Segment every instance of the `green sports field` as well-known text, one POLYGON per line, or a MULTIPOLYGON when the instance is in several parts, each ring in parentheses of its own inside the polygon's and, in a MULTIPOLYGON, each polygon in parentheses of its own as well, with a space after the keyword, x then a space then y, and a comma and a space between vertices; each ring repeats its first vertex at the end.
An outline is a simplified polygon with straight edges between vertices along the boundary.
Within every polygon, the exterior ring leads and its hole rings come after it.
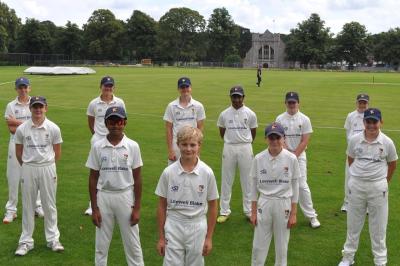
MULTIPOLYGON (((347 113, 354 110, 356 93, 367 92, 371 96, 370 106, 381 108, 383 115, 385 133, 394 140, 400 151, 400 118, 399 114, 400 86, 400 74, 389 74, 291 71, 268 71, 263 73, 263 82, 261 88, 256 87, 256 70, 218 69, 154 68, 95 68, 98 74, 81 76, 31 76, 32 95, 42 95, 47 97, 49 105, 48 117, 60 126, 64 142, 62 148, 62 158, 57 166, 59 179, 57 201, 61 239, 66 251, 61 254, 52 253, 46 246, 43 227, 43 219, 36 219, 35 248, 25 257, 14 257, 21 230, 22 207, 19 201, 18 220, 8 225, 0 224, 0 265, 93 265, 95 228, 89 217, 82 215, 88 204, 88 170, 84 166, 89 150, 90 135, 87 124, 86 108, 90 100, 99 95, 99 81, 103 75, 112 75, 116 81, 116 95, 124 99, 128 112, 127 135, 138 142, 141 148, 143 161, 143 194, 140 227, 141 241, 146 265, 162 265, 162 258, 158 256, 155 248, 158 238, 156 220, 157 199, 154 192, 160 174, 166 165, 167 159, 163 115, 166 105, 177 97, 176 82, 180 76, 190 76, 193 86, 193 97, 203 103, 206 109, 205 138, 201 158, 211 166, 220 185, 221 154, 223 143, 219 136, 216 121, 220 112, 230 105, 228 91, 231 86, 238 83, 244 86, 246 95, 245 104, 256 112, 259 122, 258 134, 254 143, 254 153, 264 150, 263 130, 266 124, 273 121, 277 115, 284 111, 284 94, 291 89, 300 92, 301 110, 311 118, 314 130, 308 149, 308 180, 312 193, 314 204, 322 224, 321 229, 312 230, 299 209, 298 224, 291 232, 288 257, 289 266, 332 266, 339 262, 346 234, 346 215, 339 212, 342 202, 346 143, 343 125, 347 113)), ((226 224, 216 226, 212 254, 206 258, 206 265, 225 266, 238 265, 250 265, 253 230, 242 214, 240 185, 238 175, 233 190, 232 215, 226 224)), ((400 195, 399 168, 390 185, 389 221, 387 237, 389 265, 400 265, 400 195)), ((4 111, 7 103, 15 98, 14 79, 22 74, 24 68, 10 67, 0 67, 0 111, 4 111)), ((7 199, 6 162, 9 136, 4 122, 0 129, 0 174, 0 214, 1 216, 7 199)), ((364 266, 373 265, 367 222, 364 228, 356 258, 356 264, 364 266)), ((109 253, 109 265, 126 265, 120 233, 116 227, 109 253)), ((274 248, 272 243, 266 265, 273 265, 274 248)))

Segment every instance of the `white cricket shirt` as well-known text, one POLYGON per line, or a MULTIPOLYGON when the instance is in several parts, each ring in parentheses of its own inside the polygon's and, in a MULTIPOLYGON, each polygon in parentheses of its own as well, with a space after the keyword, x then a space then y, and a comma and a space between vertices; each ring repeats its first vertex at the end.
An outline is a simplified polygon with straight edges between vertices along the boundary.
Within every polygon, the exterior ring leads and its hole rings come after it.
POLYGON ((173 124, 173 139, 176 140, 177 133, 182 127, 187 125, 196 128, 197 126, 197 122, 205 119, 206 117, 204 108, 202 104, 192 98, 186 107, 182 107, 179 102, 179 97, 167 105, 163 119, 164 121, 169 122, 173 124))
MULTIPOLYGON (((17 96, 16 99, 8 103, 6 107, 5 113, 5 117, 6 119, 12 116, 18 120, 25 121, 30 119, 31 118, 31 114, 29 106, 30 96, 27 103, 22 103, 18 100, 17 96)), ((14 142, 14 134, 10 134, 10 142, 14 142)))
POLYGON ((365 138, 364 131, 351 137, 347 149, 347 155, 355 159, 349 168, 350 177, 360 178, 359 179, 367 181, 376 181, 381 180, 387 177, 388 166, 387 164, 398 159, 395 146, 392 140, 383 133, 381 131, 375 140, 369 143, 365 138))
POLYGON ((35 166, 48 165, 55 162, 55 155, 53 147, 54 144, 59 144, 63 142, 60 129, 56 124, 46 118, 40 126, 36 127, 31 119, 27 120, 17 128, 15 135, 15 144, 23 144, 23 151, 22 160, 24 164, 32 165, 35 166))
POLYGON ((291 202, 296 203, 298 202, 299 189, 298 180, 300 177, 300 173, 299 164, 296 156, 288 150, 284 149, 275 157, 271 156, 267 148, 266 150, 256 155, 253 160, 250 172, 251 185, 250 196, 251 201, 257 201, 257 192, 259 192, 261 197, 277 199, 291 198, 291 202))
POLYGON ((96 142, 91 149, 85 166, 94 170, 99 171, 99 177, 97 185, 97 190, 114 191, 124 190, 134 185, 134 181, 132 173, 132 169, 135 169, 143 165, 139 144, 125 136, 124 136, 118 145, 115 146, 110 143, 106 137, 96 142))
MULTIPOLYGON (((287 112, 283 113, 276 118, 276 122, 278 122, 284 127, 285 133, 285 141, 287 148, 291 151, 295 151, 302 139, 302 135, 309 134, 313 132, 310 120, 308 117, 299 111, 295 115, 291 115, 287 112)), ((305 151, 299 156, 300 157, 305 155, 305 151)))
POLYGON ((244 106, 236 110, 232 105, 226 109, 220 114, 217 122, 217 126, 221 128, 225 128, 224 142, 229 144, 250 143, 253 141, 251 133, 251 129, 258 127, 256 114, 248 107, 244 106))
POLYGON ((163 197, 167 199, 167 215, 173 215, 177 217, 188 218, 196 218, 207 214, 208 206, 208 201, 215 200, 219 198, 215 177, 211 168, 199 159, 195 168, 190 172, 185 172, 179 160, 175 162, 166 168, 161 175, 155 192, 156 195, 163 197))
POLYGON ((361 113, 356 110, 347 115, 345 122, 344 127, 346 131, 347 142, 349 142, 350 138, 356 134, 362 132, 364 129, 364 124, 363 122, 364 114, 362 111, 361 113))
POLYGON ((95 117, 94 128, 95 134, 103 136, 105 136, 108 134, 108 130, 105 125, 104 119, 106 110, 110 107, 112 107, 116 106, 124 108, 126 112, 126 110, 125 105, 123 100, 115 96, 113 96, 113 98, 111 102, 107 103, 102 100, 101 100, 100 96, 91 101, 88 106, 87 111, 87 115, 90 116, 95 117))

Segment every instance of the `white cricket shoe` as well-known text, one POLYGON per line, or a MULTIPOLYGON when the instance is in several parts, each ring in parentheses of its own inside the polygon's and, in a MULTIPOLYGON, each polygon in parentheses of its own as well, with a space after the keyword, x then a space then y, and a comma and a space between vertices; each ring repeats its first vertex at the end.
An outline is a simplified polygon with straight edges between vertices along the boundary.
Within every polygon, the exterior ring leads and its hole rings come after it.
POLYGON ((29 245, 26 243, 22 243, 21 245, 20 243, 15 253, 15 255, 19 256, 23 256, 27 254, 28 252, 34 248, 34 246, 33 245, 29 245))
POLYGON ((37 206, 35 210, 35 216, 40 217, 38 218, 43 218, 44 216, 44 212, 42 206, 37 206))
POLYGON ((341 208, 341 212, 342 212, 346 213, 347 211, 347 202, 344 202, 341 208))
POLYGON ((92 209, 90 205, 87 210, 86 210, 84 214, 90 216, 92 215, 92 209))
POLYGON ((318 217, 312 217, 310 220, 310 226, 315 229, 320 227, 321 225, 318 219, 316 218, 318 217))
POLYGON ((62 245, 59 241, 52 241, 54 242, 49 242, 47 243, 47 247, 52 249, 52 251, 57 252, 59 252, 64 251, 64 247, 62 245))
POLYGON ((17 214, 12 212, 6 212, 6 213, 3 219, 3 224, 8 224, 12 222, 17 218, 17 214))
POLYGON ((350 266, 354 264, 354 261, 351 262, 347 260, 343 260, 337 265, 340 266, 350 266))

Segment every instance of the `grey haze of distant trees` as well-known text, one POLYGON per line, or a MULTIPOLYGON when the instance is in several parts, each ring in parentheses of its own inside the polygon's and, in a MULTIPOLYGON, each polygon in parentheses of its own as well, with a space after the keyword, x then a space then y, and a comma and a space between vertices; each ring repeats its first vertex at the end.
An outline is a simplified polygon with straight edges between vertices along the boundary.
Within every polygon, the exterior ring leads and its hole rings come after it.
MULTIPOLYGON (((205 61, 235 63, 242 61, 252 44, 252 36, 249 29, 236 24, 226 8, 215 8, 207 21, 198 11, 183 7, 170 9, 157 21, 150 16, 138 10, 134 10, 131 16, 125 21, 119 19, 108 9, 99 9, 94 11, 82 28, 69 20, 64 27, 56 26, 52 21, 42 21, 32 18, 27 18, 24 24, 17 16, 14 10, 0 1, 0 53, 63 54, 71 60, 85 59, 102 60, 137 61, 147 58, 157 61, 169 62, 182 61, 205 61)), ((400 28, 395 28, 376 34, 369 34, 365 26, 353 21, 343 25, 342 30, 335 36, 325 24, 318 14, 311 14, 307 20, 301 22, 286 35, 280 34, 286 45, 287 61, 299 62, 305 68, 311 64, 316 65, 323 65, 330 62, 338 62, 345 61, 351 66, 357 63, 370 63, 374 60, 398 68, 400 61, 400 28)))

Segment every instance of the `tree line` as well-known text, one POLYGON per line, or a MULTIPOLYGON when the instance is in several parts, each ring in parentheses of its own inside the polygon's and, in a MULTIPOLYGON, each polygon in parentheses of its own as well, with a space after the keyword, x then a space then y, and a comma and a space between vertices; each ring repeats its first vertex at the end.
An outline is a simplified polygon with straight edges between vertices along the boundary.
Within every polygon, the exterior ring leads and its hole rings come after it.
MULTIPOLYGON (((39 21, 33 18, 27 18, 25 23, 21 23, 21 19, 17 17, 14 10, 10 8, 4 3, 0 2, 0 53, 64 54, 72 60, 85 59, 103 60, 138 61, 145 58, 150 58, 155 61, 207 61, 232 63, 242 61, 252 44, 252 36, 249 29, 236 24, 226 8, 215 8, 207 21, 196 11, 185 7, 179 8, 172 8, 168 11, 157 21, 150 16, 138 10, 134 10, 131 16, 125 21, 117 19, 109 9, 99 9, 94 11, 86 23, 81 28, 76 24, 69 21, 62 27, 56 26, 52 21, 39 21)), ((289 34, 280 36, 286 45, 286 61, 300 62, 301 66, 306 67, 311 64, 322 65, 332 62, 340 62, 345 61, 351 66, 357 63, 370 63, 378 61, 398 68, 400 61, 400 27, 376 34, 369 34, 365 26, 355 21, 344 24, 340 32, 334 35, 317 14, 312 14, 308 19, 297 24, 296 28, 291 29, 289 34)))

